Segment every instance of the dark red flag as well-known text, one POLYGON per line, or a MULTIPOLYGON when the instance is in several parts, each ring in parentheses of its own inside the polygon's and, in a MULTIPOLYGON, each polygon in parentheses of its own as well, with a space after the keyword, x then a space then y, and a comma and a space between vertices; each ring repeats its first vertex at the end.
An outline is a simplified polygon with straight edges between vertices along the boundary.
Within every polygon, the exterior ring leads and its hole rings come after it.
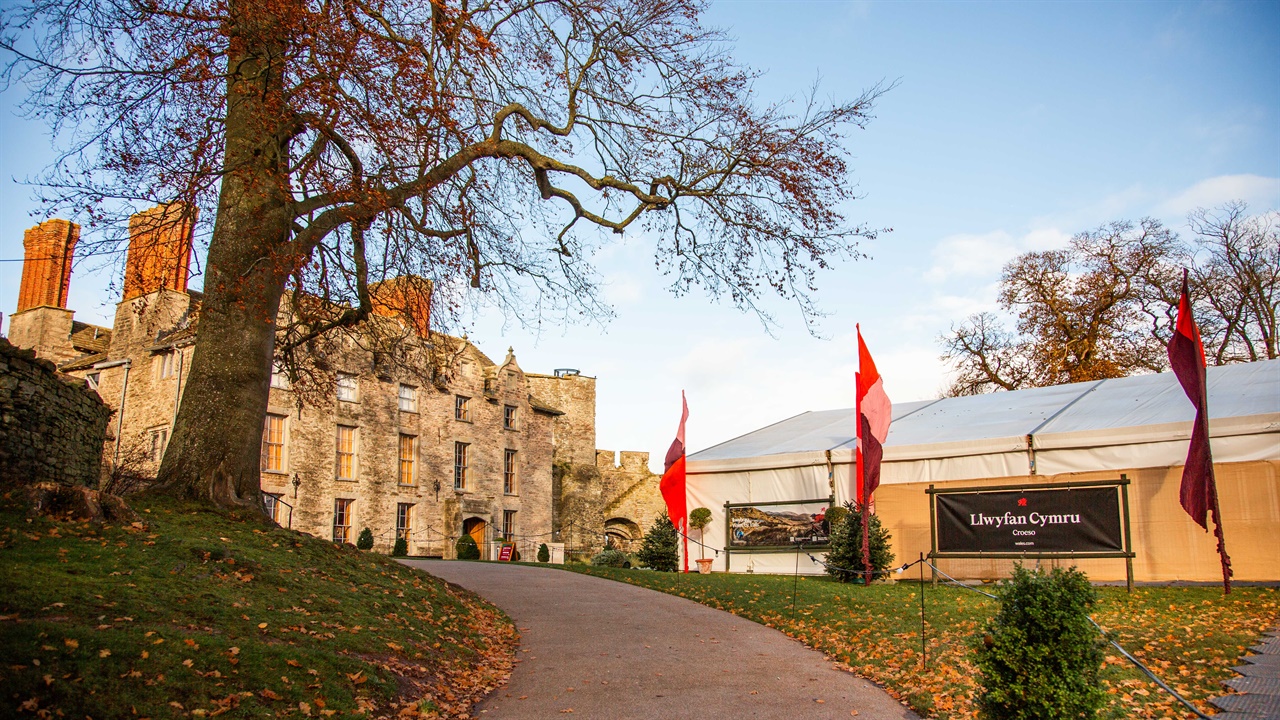
POLYGON ((682 414, 676 437, 666 454, 663 475, 660 482, 660 491, 667 506, 669 518, 683 539, 684 548, 683 559, 684 571, 688 573, 687 499, 686 501, 686 462, 685 425, 689 415, 686 401, 682 390, 682 414))
POLYGON ((1206 363, 1200 336, 1192 314, 1189 297, 1187 274, 1185 270, 1175 327, 1168 345, 1168 354, 1173 372, 1196 410, 1188 452, 1180 488, 1180 504, 1194 521, 1207 530, 1207 514, 1212 514, 1223 572, 1225 591, 1230 592, 1231 564, 1225 548, 1209 439, 1207 396, 1206 363))

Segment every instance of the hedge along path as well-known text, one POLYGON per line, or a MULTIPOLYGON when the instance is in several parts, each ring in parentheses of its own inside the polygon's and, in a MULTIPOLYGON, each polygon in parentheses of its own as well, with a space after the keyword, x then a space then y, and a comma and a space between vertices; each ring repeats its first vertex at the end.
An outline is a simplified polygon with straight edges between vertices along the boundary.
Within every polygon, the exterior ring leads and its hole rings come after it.
POLYGON ((839 669, 821 655, 777 631, 748 620, 677 597, 634 586, 552 568, 434 560, 404 560, 409 565, 471 590, 498 606, 514 619, 522 635, 517 664, 507 687, 497 690, 476 708, 487 718, 541 718, 572 714, 577 717, 623 720, 697 716, 707 711, 730 717, 789 720, 796 718, 918 718, 875 684, 839 669))

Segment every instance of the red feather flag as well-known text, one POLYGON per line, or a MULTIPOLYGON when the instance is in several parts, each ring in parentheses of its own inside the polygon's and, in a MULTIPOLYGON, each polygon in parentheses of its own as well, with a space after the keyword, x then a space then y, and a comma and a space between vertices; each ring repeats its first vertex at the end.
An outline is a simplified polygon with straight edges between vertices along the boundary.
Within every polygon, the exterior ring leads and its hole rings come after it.
POLYGON ((683 390, 682 392, 682 413, 676 437, 666 454, 663 475, 660 482, 660 490, 667 507, 669 518, 683 539, 683 572, 688 572, 688 555, 686 480, 686 460, 685 427, 689 414, 683 390))
POLYGON ((856 410, 859 426, 857 433, 859 440, 856 458, 857 497, 861 507, 862 521, 862 553, 866 584, 870 583, 872 576, 869 541, 870 508, 873 495, 879 484, 884 442, 887 438, 892 414, 892 405, 885 391, 882 379, 857 326, 859 370, 856 377, 856 410))
POLYGON ((1207 530, 1207 514, 1212 514, 1223 573, 1225 593, 1229 593, 1232 572, 1225 546, 1209 439, 1207 396, 1206 363, 1199 332, 1193 317, 1189 299, 1187 274, 1185 270, 1174 331, 1168 345, 1168 354, 1173 372, 1196 410, 1190 443, 1180 488, 1180 503, 1195 522, 1207 530))

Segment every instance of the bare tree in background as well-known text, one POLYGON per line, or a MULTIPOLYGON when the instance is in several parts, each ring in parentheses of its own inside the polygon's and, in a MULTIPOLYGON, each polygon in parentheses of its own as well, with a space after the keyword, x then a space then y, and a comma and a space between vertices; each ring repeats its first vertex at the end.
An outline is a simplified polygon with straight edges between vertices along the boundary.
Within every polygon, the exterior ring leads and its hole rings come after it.
POLYGON ((638 230, 678 295, 699 287, 753 310, 764 293, 795 300, 807 316, 816 270, 856 253, 856 239, 874 234, 840 215, 844 202, 854 197, 841 133, 866 124, 880 85, 848 103, 757 106, 750 101, 754 73, 733 63, 723 35, 700 22, 705 3, 681 0, 188 0, 33 0, 0 10, 0 47, 11 59, 4 78, 29 84, 29 113, 46 119, 69 147, 44 180, 50 207, 104 220, 115 199, 182 203, 207 224, 208 248, 199 330, 188 384, 158 480, 168 491, 221 505, 260 508, 258 454, 282 294, 290 284, 347 310, 320 317, 293 339, 359 323, 371 313, 370 284, 382 279, 414 274, 432 282, 432 316, 443 323, 479 293, 528 319, 605 316, 589 258, 614 235, 638 230))
POLYGON ((1249 217, 1245 203, 1234 202, 1212 210, 1199 209, 1191 214, 1189 221, 1198 251, 1193 281, 1215 321, 1215 332, 1203 338, 1209 362, 1219 365, 1233 362, 1280 358, 1276 324, 1280 316, 1280 229, 1275 212, 1249 217))
POLYGON ((1280 314, 1280 241, 1275 212, 1249 217, 1245 203, 1233 202, 1214 210, 1196 209, 1187 220, 1195 238, 1190 246, 1156 220, 1144 219, 1138 225, 1121 221, 1076 236, 1066 249, 1022 254, 1004 266, 999 299, 1001 308, 1017 318, 1016 332, 1008 331, 995 313, 977 313, 941 337, 944 355, 958 373, 946 394, 965 395, 1125 376, 1168 369, 1165 347, 1175 320, 1183 267, 1190 270, 1192 300, 1210 365, 1277 358, 1277 319, 1280 314))

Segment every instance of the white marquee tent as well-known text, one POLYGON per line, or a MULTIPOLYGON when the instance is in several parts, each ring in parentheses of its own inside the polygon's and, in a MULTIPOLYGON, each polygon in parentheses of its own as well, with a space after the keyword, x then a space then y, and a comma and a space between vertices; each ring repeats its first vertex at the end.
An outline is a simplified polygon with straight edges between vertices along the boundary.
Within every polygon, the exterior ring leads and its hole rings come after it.
MULTIPOLYGON (((1165 543, 1161 526, 1172 525, 1191 534, 1173 545, 1201 545, 1194 533, 1204 534, 1177 507, 1177 488, 1195 411, 1171 372, 1000 393, 895 404, 885 451, 876 510, 894 535, 897 555, 911 558, 928 549, 928 485, 980 485, 1118 478, 1122 471, 1135 481, 1131 503, 1138 567, 1147 570, 1139 579, 1197 579, 1217 566, 1210 541, 1208 569, 1200 569, 1202 552, 1183 570, 1154 556, 1153 544, 1165 543)), ((1227 526, 1228 549, 1240 555, 1235 569, 1269 576, 1254 579, 1280 579, 1280 360, 1208 368, 1211 441, 1227 526), (1255 543, 1264 543, 1258 565, 1246 559, 1255 543)), ((725 539, 724 504, 793 501, 835 496, 837 503, 851 498, 854 410, 807 412, 688 456, 689 507, 707 506, 714 513, 705 544, 722 550, 725 539)), ((735 553, 729 567, 733 571, 794 572, 795 553, 735 553)), ((818 573, 821 569, 804 559, 799 570, 818 573)), ((892 396, 892 369, 884 369, 888 393, 892 396)), ((714 567, 724 570, 723 552, 714 567)), ((1113 560, 1109 574, 1124 565, 1113 560)), ((992 567, 970 568, 987 575, 992 567)))

